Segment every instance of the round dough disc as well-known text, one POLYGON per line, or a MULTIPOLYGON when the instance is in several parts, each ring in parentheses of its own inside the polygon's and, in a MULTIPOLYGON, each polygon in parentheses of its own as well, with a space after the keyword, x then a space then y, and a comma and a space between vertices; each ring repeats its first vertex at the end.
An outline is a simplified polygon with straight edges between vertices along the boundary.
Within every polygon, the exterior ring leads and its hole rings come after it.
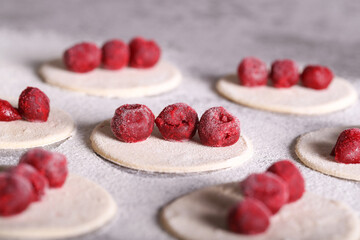
POLYGON ((48 190, 41 201, 32 203, 27 210, 17 215, 10 217, 0 217, 0 238, 48 239, 73 237, 93 231, 101 227, 114 217, 117 210, 116 204, 110 195, 101 187, 87 179, 76 175, 69 175, 67 180, 62 188, 48 190))
MULTIPOLYGON (((358 240, 360 236, 360 223, 356 213, 346 206, 338 202, 332 200, 328 200, 311 193, 305 193, 301 199, 296 202, 285 205, 276 215, 272 216, 270 226, 266 232, 258 235, 252 235, 251 239, 257 240, 280 239, 302 240, 319 239, 336 240, 340 239, 345 240, 358 240)), ((180 239, 193 240, 207 239, 228 240, 246 240, 250 239, 249 235, 243 235, 230 232, 227 228, 226 218, 229 211, 234 205, 242 199, 238 183, 230 183, 204 188, 179 198, 162 209, 160 216, 160 220, 165 229, 173 235, 180 239)))
POLYGON ((115 71, 98 68, 88 73, 76 73, 66 70, 61 60, 57 60, 45 63, 40 67, 39 72, 45 82, 59 87, 92 95, 107 97, 115 97, 126 98, 150 96, 169 91, 177 87, 180 83, 182 78, 180 72, 176 67, 169 63, 162 61, 152 68, 146 69, 125 68, 120 70, 115 71))
POLYGON ((48 145, 54 143, 61 141, 69 137, 73 134, 75 127, 74 123, 70 115, 61 110, 55 108, 51 108, 49 116, 47 122, 30 122, 22 120, 13 121, 9 122, 0 122, 0 149, 13 149, 30 148, 48 145))
POLYGON ((296 153, 299 158, 304 164, 313 169, 326 174, 337 177, 347 179, 360 181, 360 164, 347 164, 339 163, 335 161, 333 156, 330 155, 331 152, 336 143, 338 137, 342 131, 352 127, 337 127, 333 128, 327 128, 304 134, 298 138, 295 148, 296 153))
POLYGON ((216 88, 220 94, 232 101, 246 106, 258 109, 281 113, 305 115, 315 115, 324 114, 344 109, 356 102, 357 98, 357 94, 355 90, 349 82, 341 78, 335 77, 327 90, 316 90, 297 85, 287 89, 280 89, 269 86, 251 88, 242 86, 238 82, 237 75, 230 75, 220 79, 217 83, 216 88))
POLYGON ((197 135, 191 141, 185 142, 173 142, 164 140, 161 136, 157 128, 155 126, 153 133, 147 140, 136 143, 125 143, 118 140, 113 136, 110 126, 110 119, 98 124, 93 131, 90 138, 92 147, 96 153, 108 160, 122 166, 134 169, 155 172, 180 173, 201 172, 221 169, 240 165, 251 157, 253 151, 250 143, 243 135, 234 145, 227 147, 210 147, 202 145, 197 135))

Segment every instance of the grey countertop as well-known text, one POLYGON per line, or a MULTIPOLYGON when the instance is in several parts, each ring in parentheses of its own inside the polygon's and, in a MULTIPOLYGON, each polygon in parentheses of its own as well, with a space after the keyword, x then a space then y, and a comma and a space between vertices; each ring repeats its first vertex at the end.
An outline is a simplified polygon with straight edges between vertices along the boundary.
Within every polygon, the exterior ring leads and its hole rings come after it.
MULTIPOLYGON (((328 115, 311 117, 293 116, 260 111, 240 106, 221 98, 214 90, 214 84, 220 76, 234 72, 239 61, 246 56, 254 54, 268 63, 277 58, 292 58, 301 64, 318 63, 330 66, 337 75, 347 78, 359 90, 360 62, 360 2, 328 0, 276 1, 197 0, 169 1, 162 0, 118 1, 73 0, 51 1, 46 0, 26 1, 0 0, 0 63, 9 64, 7 69, 0 69, 0 96, 16 96, 28 85, 38 86, 49 95, 53 104, 68 111, 76 121, 78 129, 76 136, 61 144, 51 147, 68 156, 71 171, 87 177, 107 189, 117 201, 119 211, 116 219, 100 230, 78 238, 83 240, 98 239, 108 240, 113 239, 173 239, 160 226, 157 219, 159 208, 177 197, 204 186, 238 180, 255 171, 261 171, 278 159, 289 158, 298 161, 294 153, 294 140, 302 133, 328 126, 359 124, 360 108, 359 103, 346 110, 328 115), (185 102, 192 106, 201 114, 210 107, 222 105, 240 119, 243 133, 251 139, 255 148, 255 154, 251 161, 238 168, 199 174, 180 175, 147 173, 126 169, 107 162, 94 154, 89 145, 90 132, 98 122, 111 117, 116 107, 124 103, 146 103, 157 115, 166 105, 176 102, 185 102), (65 48, 80 40, 91 40, 100 43, 115 37, 127 40, 138 35, 156 39, 162 47, 165 58, 177 65, 184 75, 184 81, 178 89, 155 97, 131 99, 109 99, 87 96, 49 86, 41 81, 35 71, 41 62, 60 56, 65 48)), ((307 181, 307 189, 333 199, 344 201, 359 212, 360 183, 327 176, 312 170, 297 162, 307 181)), ((2 164, 15 164, 21 151, 0 152, 2 164)))

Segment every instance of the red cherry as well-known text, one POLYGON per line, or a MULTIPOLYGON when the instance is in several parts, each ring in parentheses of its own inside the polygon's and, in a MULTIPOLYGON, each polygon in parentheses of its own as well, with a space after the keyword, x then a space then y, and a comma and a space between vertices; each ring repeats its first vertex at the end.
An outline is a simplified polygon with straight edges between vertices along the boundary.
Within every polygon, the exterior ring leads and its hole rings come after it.
POLYGON ((140 37, 139 37, 132 39, 129 45, 130 49, 130 67, 139 68, 150 68, 154 66, 159 60, 161 52, 161 51, 159 47, 155 41, 151 40, 147 41, 140 37))
POLYGON ((88 42, 84 42, 75 45, 65 51, 63 56, 63 60, 65 65, 68 70, 79 73, 85 73, 93 70, 101 64, 101 50, 93 43, 88 42))
POLYGON ((21 115, 19 114, 18 110, 13 107, 12 106, 8 101, 0 99, 0 121, 12 121, 19 120, 21 119, 21 115))
POLYGON ((17 214, 25 210, 30 204, 34 198, 33 194, 33 190, 30 182, 25 178, 19 175, 15 174, 11 174, 7 172, 1 172, 0 175, 0 216, 9 216, 17 214))
POLYGON ((130 54, 129 46, 120 40, 115 39, 107 42, 103 45, 102 50, 102 60, 104 68, 112 70, 117 70, 122 68, 128 65, 130 54))
POLYGON ((251 235, 256 234, 262 233, 266 231, 270 224, 271 213, 265 205, 260 201, 253 198, 249 198, 245 197, 242 201, 237 204, 234 208, 230 210, 227 221, 228 221, 228 225, 230 230, 235 233, 251 235))
POLYGON ((304 86, 310 88, 312 88, 318 90, 326 89, 330 84, 333 78, 333 74, 330 69, 324 66, 315 65, 313 66, 309 66, 305 67, 301 76, 301 80, 304 86))
POLYGON ((332 152, 332 155, 335 155, 335 161, 342 163, 348 164, 355 163, 360 163, 360 129, 356 128, 350 128, 352 129, 347 129, 342 132, 339 136, 335 145, 332 152))
POLYGON ((50 187, 55 188, 61 187, 65 182, 66 178, 68 174, 67 161, 66 157, 62 154, 54 152, 47 151, 39 148, 34 149, 30 150, 23 155, 20 160, 20 163, 24 163, 28 164, 32 166, 42 175, 47 178, 50 187))
POLYGON ((49 184, 47 179, 42 175, 32 166, 28 164, 22 163, 21 163, 14 167, 8 170, 9 173, 19 175, 27 179, 32 185, 32 186, 34 193, 34 201, 39 201, 44 194, 49 184))
POLYGON ((185 141, 191 139, 195 135, 197 128, 198 120, 198 116, 195 110, 186 104, 184 103, 177 103, 165 107, 156 119, 155 122, 160 132, 164 139, 168 140, 181 141, 185 141))
POLYGON ((214 107, 207 110, 202 116, 199 123, 198 130, 199 136, 202 144, 209 146, 216 147, 222 147, 229 146, 235 144, 238 140, 240 136, 240 123, 238 119, 222 107, 214 107))
POLYGON ((303 177, 299 170, 291 161, 287 160, 283 160, 275 163, 270 166, 267 171, 275 174, 281 178, 287 185, 289 193, 289 196, 288 203, 296 201, 302 197, 302 196, 305 191, 305 182, 303 177))
POLYGON ((271 69, 270 77, 273 83, 274 87, 279 88, 288 88, 298 83, 299 79, 299 73, 298 68, 295 62, 291 60, 287 59, 283 60, 278 60, 274 62, 273 63, 271 69))
POLYGON ((268 71, 265 63, 259 59, 254 57, 245 57, 240 63, 238 67, 238 77, 241 84, 248 87, 253 87, 266 85, 268 78, 268 71))
POLYGON ((32 122, 46 122, 48 118, 50 110, 50 101, 46 94, 37 88, 31 87, 27 87, 20 95, 18 103, 18 110, 23 119, 32 122))
POLYGON ((274 174, 269 172, 257 174, 252 174, 247 177, 244 181, 242 181, 240 185, 244 196, 254 198, 264 203, 273 214, 277 213, 283 205, 284 205, 288 202, 289 194, 288 188, 285 182, 281 178, 274 174))
POLYGON ((115 113, 111 121, 111 129, 116 138, 124 142, 137 142, 145 140, 151 135, 154 126, 154 122, 155 118, 153 113, 147 106, 138 104, 127 104, 123 105, 116 109, 115 113))

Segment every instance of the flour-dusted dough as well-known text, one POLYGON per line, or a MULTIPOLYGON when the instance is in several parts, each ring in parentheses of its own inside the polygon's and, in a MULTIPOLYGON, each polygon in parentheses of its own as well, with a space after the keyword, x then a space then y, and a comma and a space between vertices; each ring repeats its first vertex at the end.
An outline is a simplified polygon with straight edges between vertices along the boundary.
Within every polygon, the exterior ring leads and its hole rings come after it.
POLYGON ((87 179, 76 175, 69 175, 67 180, 63 187, 58 189, 51 189, 47 191, 44 197, 40 202, 32 203, 28 209, 21 213, 12 217, 0 217, 0 239, 16 238, 33 239, 48 239, 73 237, 93 231, 99 228, 105 224, 116 215, 117 208, 116 204, 110 195, 101 187, 87 179))
POLYGON ((127 68, 115 71, 98 68, 88 73, 76 73, 66 70, 61 60, 56 60, 45 63, 40 67, 39 72, 45 82, 59 87, 92 95, 107 97, 114 97, 127 98, 149 96, 155 95, 169 91, 177 87, 181 81, 181 74, 177 68, 168 62, 161 61, 151 69, 143 69, 127 68))
POLYGON ((360 223, 356 213, 346 206, 341 203, 332 200, 328 200, 311 193, 305 193, 301 199, 294 203, 285 205, 278 213, 271 218, 271 224, 269 228, 265 233, 252 236, 235 234, 227 230, 226 218, 229 211, 242 197, 238 183, 229 183, 205 188, 186 195, 169 204, 161 210, 160 219, 162 224, 166 230, 175 236, 180 239, 193 240, 246 240, 250 239, 255 240, 283 240, 287 239, 296 240, 358 240, 360 236, 360 223))
POLYGON ((350 83, 343 79, 335 77, 329 87, 325 90, 316 90, 297 85, 287 89, 279 89, 271 86, 255 87, 253 88, 241 86, 238 82, 237 75, 230 75, 220 79, 217 83, 216 88, 220 94, 234 102, 250 107, 258 109, 289 114, 310 115, 315 115, 324 114, 344 109, 356 102, 357 98, 357 93, 350 83))
POLYGON ((210 147, 202 145, 197 135, 191 141, 185 142, 173 142, 164 140, 159 133, 157 128, 154 128, 153 134, 146 140, 138 143, 125 143, 118 140, 113 136, 110 126, 110 121, 107 120, 97 125, 93 131, 90 138, 92 147, 96 153, 108 160, 125 167, 140 170, 156 172, 179 173, 201 172, 221 169, 225 168, 238 166, 247 160, 252 156, 253 150, 250 142, 243 135, 234 145, 227 147, 210 147))
POLYGON ((48 145, 54 143, 61 141, 69 137, 74 133, 75 127, 74 123, 70 115, 61 110, 55 108, 51 108, 49 116, 47 122, 31 122, 20 120, 9 122, 0 122, 0 149, 13 149, 30 148, 48 145))
POLYGON ((333 156, 330 155, 331 152, 336 143, 338 137, 343 130, 354 127, 349 126, 347 127, 342 127, 326 128, 318 130, 313 132, 307 133, 299 137, 296 144, 295 151, 300 160, 306 165, 311 168, 320 172, 333 176, 341 178, 360 181, 360 164, 347 164, 339 163, 335 161, 333 156))

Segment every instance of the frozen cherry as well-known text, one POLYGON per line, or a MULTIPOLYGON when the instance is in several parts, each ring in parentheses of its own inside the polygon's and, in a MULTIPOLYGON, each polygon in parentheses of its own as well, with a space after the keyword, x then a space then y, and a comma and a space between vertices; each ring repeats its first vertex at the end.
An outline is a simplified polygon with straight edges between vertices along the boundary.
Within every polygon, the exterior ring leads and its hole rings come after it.
POLYGON ((0 121, 10 121, 19 120, 21 119, 21 115, 19 114, 18 110, 13 107, 8 101, 0 99, 0 121))
POLYGON ((38 148, 27 151, 20 159, 20 163, 25 163, 30 165, 34 167, 42 175, 47 178, 50 187, 55 188, 61 187, 65 182, 66 178, 68 174, 67 161, 66 157, 62 154, 54 152, 47 151, 43 149, 38 148))
POLYGON ((214 107, 207 110, 202 116, 199 123, 198 130, 199 136, 202 144, 209 146, 218 147, 223 147, 232 145, 237 142, 240 136, 240 123, 238 119, 222 107, 214 107))
POLYGON ((115 39, 107 42, 103 45, 102 50, 102 60, 104 68, 112 70, 117 70, 123 68, 123 67, 128 65, 130 53, 129 47, 125 43, 120 40, 115 39))
POLYGON ((335 161, 342 163, 348 164, 353 163, 360 163, 360 129, 356 128, 350 128, 352 129, 347 129, 342 132, 341 132, 333 149, 332 153, 335 157, 335 161))
POLYGON ((48 118, 50 110, 50 101, 46 94, 39 89, 34 87, 27 87, 20 95, 18 103, 18 110, 23 119, 33 122, 46 122, 48 118))
POLYGON ((135 37, 137 38, 132 39, 129 45, 130 49, 130 66, 136 68, 150 68, 154 66, 158 61, 160 57, 161 51, 159 47, 155 41, 151 40, 148 41, 140 37, 135 37))
POLYGON ((111 121, 111 129, 116 138, 124 142, 137 142, 145 140, 151 135, 154 125, 154 115, 150 109, 147 106, 139 104, 127 104, 123 105, 116 109, 115 113, 111 121))
POLYGON ((299 79, 299 73, 298 68, 295 62, 291 60, 287 59, 283 60, 278 60, 272 63, 270 77, 273 83, 273 86, 277 88, 288 88, 298 83, 299 79))
POLYGON ((269 167, 267 171, 275 174, 278 176, 287 184, 289 193, 289 197, 288 202, 292 202, 296 201, 301 198, 303 194, 305 191, 305 182, 303 177, 299 170, 291 161, 287 160, 282 160, 273 164, 269 167))
POLYGON ((1 172, 0 175, 0 216, 9 216, 17 214, 25 210, 30 204, 34 198, 33 194, 33 190, 30 182, 25 178, 19 175, 15 174, 11 174, 7 172, 1 172))
POLYGON ((242 201, 238 203, 235 207, 230 210, 227 221, 228 221, 228 226, 231 231, 237 233, 250 235, 262 233, 266 231, 270 224, 271 213, 265 205, 260 201, 253 198, 249 198, 245 197, 242 201))
POLYGON ((301 78, 302 83, 305 87, 312 88, 318 90, 326 89, 330 84, 333 78, 333 73, 328 67, 316 65, 312 66, 311 65, 306 67, 305 68, 302 73, 301 78))
POLYGON ((64 52, 63 59, 65 65, 68 70, 79 73, 85 73, 91 71, 100 65, 101 61, 101 51, 94 43, 86 42, 82 42, 71 47, 64 52))
POLYGON ((248 87, 253 87, 266 85, 268 78, 268 72, 267 67, 265 63, 259 59, 254 57, 248 57, 243 59, 240 63, 238 67, 238 77, 241 84, 248 87))
POLYGON ((282 206, 288 202, 289 192, 286 184, 281 178, 274 174, 269 172, 265 172, 267 173, 253 174, 249 175, 245 180, 240 183, 241 188, 244 196, 258 199, 266 205, 270 211, 274 214, 279 211, 282 206))
POLYGON ((163 138, 167 140, 182 141, 191 139, 194 135, 196 133, 198 121, 198 116, 195 110, 186 104, 184 103, 177 103, 165 107, 156 119, 155 122, 163 138))
POLYGON ((34 201, 36 201, 40 200, 43 195, 44 195, 45 191, 48 186, 48 180, 41 174, 32 166, 28 164, 22 163, 21 163, 17 165, 17 166, 10 169, 9 170, 10 173, 20 175, 28 180, 32 185, 32 186, 34 193, 34 201))

